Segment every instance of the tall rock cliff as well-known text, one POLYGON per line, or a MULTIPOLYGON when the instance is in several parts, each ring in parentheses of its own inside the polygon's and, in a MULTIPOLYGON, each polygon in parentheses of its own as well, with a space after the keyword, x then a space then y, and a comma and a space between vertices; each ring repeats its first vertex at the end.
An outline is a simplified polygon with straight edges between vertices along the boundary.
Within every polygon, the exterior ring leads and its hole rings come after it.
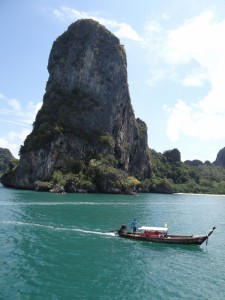
POLYGON ((218 166, 225 168, 225 146, 224 148, 220 149, 217 155, 216 159, 214 163, 217 167, 218 166))
POLYGON ((48 66, 49 76, 43 101, 43 106, 37 114, 32 133, 26 138, 20 152, 20 165, 14 172, 5 176, 2 181, 4 185, 32 189, 36 180, 47 180, 51 177, 54 170, 70 171, 70 163, 81 160, 86 163, 100 154, 106 155, 110 154, 114 156, 117 162, 117 168, 141 180, 149 177, 151 172, 147 150, 147 129, 145 123, 135 118, 131 103, 127 80, 127 65, 125 51, 118 38, 97 22, 89 19, 82 19, 69 26, 67 31, 60 36, 53 44, 49 58, 48 66))

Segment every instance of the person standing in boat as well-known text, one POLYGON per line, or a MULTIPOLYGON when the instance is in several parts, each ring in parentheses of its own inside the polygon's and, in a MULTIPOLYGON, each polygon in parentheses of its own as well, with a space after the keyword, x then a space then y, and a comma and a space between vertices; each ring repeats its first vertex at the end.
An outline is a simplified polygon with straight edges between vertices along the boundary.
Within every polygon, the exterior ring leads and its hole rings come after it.
POLYGON ((134 234, 136 233, 137 229, 137 227, 138 223, 136 219, 134 219, 131 224, 131 227, 134 234))

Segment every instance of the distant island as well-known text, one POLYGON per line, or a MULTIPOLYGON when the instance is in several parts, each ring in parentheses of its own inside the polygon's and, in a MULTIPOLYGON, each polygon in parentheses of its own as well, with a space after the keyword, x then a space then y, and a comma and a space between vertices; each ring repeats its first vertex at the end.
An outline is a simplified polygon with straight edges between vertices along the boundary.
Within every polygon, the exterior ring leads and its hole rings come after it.
POLYGON ((15 159, 9 149, 5 148, 0 148, 0 178, 1 176, 1 175, 8 171, 12 166, 13 169, 13 162, 15 159))
POLYGON ((4 186, 30 190, 73 193, 78 192, 133 194, 137 192, 172 193, 176 192, 225 194, 225 148, 220 150, 214 163, 197 160, 181 162, 181 155, 178 149, 167 150, 163 153, 158 153, 147 146, 147 127, 145 122, 135 117, 131 102, 127 80, 127 63, 125 50, 117 37, 96 21, 89 19, 82 19, 70 25, 65 33, 59 36, 53 44, 50 54, 48 64, 49 77, 43 99, 43 105, 36 116, 32 132, 28 135, 20 149, 20 160, 14 159, 8 149, 0 148, 0 171, 1 181, 4 186))

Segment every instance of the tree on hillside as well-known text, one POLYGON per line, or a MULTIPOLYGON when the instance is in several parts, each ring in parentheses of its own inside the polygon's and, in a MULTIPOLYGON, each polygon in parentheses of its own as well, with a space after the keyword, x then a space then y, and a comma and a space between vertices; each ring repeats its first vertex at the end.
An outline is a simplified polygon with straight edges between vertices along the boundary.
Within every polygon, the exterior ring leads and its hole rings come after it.
POLYGON ((179 150, 175 148, 176 149, 170 150, 168 150, 163 153, 163 154, 167 159, 168 161, 172 163, 179 162, 181 161, 181 155, 179 150))

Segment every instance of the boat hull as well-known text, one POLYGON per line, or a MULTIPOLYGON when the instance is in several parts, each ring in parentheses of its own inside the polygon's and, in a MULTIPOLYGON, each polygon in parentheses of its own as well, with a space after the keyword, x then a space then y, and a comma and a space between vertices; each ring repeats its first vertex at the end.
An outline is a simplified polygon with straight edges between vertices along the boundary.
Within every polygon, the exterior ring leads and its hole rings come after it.
POLYGON ((125 238, 135 240, 150 242, 159 243, 171 244, 188 245, 201 245, 208 237, 208 235, 204 235, 182 236, 176 235, 156 236, 144 236, 139 233, 134 234, 130 232, 122 232, 118 231, 118 235, 123 238, 125 238))

